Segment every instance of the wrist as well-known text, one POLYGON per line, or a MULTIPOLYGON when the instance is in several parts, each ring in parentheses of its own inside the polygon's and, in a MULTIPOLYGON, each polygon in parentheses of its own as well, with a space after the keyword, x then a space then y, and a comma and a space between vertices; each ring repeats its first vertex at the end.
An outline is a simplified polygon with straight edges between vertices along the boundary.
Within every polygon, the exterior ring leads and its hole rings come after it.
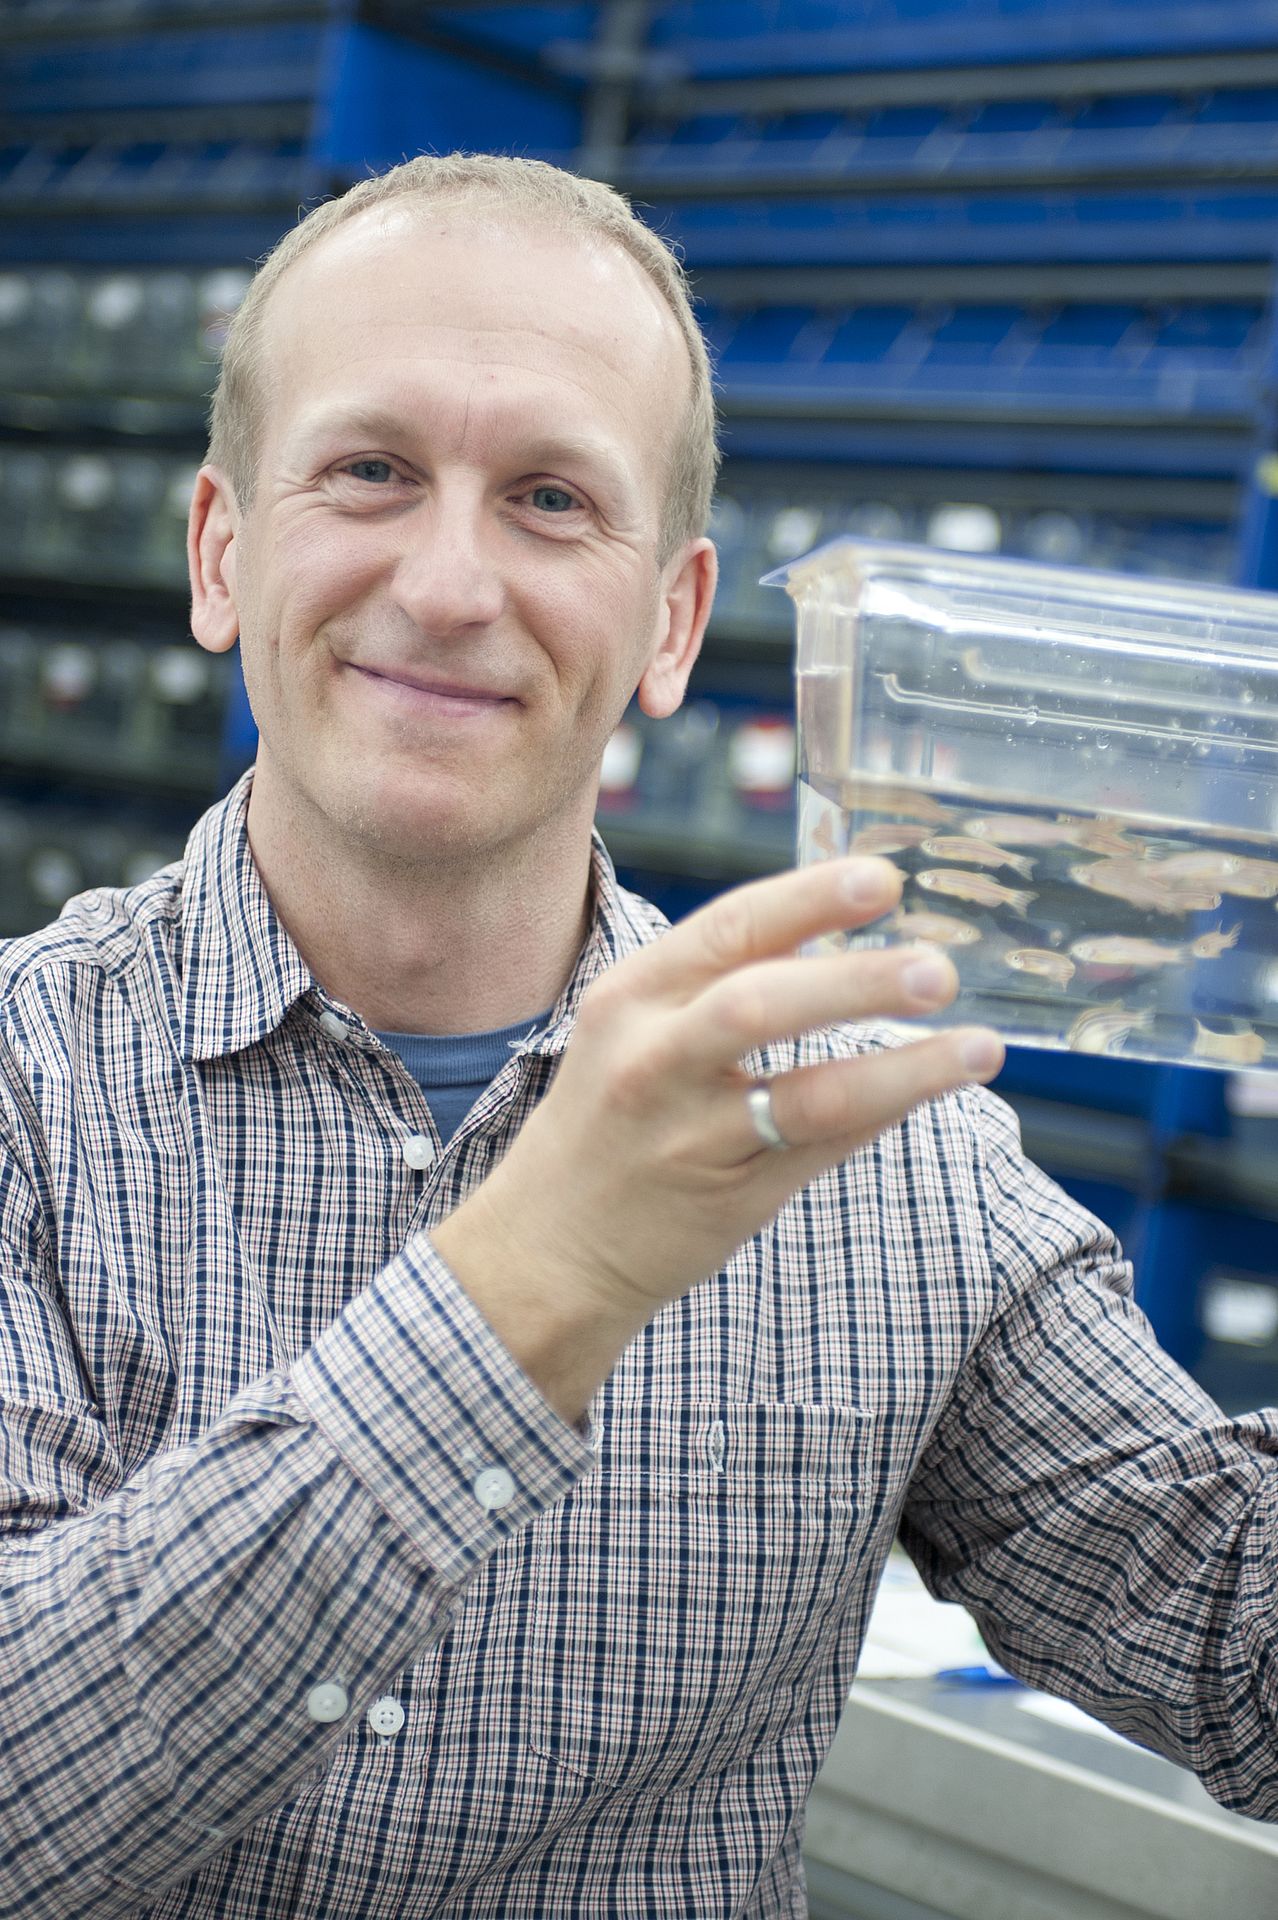
POLYGON ((593 1276, 579 1272, 533 1229, 515 1231, 489 1189, 490 1179, 432 1232, 433 1243, 461 1286, 535 1386, 568 1424, 576 1424, 623 1352, 661 1305, 619 1295, 593 1276))

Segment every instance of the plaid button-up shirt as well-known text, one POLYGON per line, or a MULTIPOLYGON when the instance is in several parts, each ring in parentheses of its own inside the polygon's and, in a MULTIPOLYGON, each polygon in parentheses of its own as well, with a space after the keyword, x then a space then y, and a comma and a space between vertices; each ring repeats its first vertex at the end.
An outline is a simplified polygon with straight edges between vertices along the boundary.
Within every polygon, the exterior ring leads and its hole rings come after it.
MULTIPOLYGON (((51 928, 0 949, 0 1914, 34 1920, 130 1914, 215 1920, 802 1915, 803 1804, 845 1700, 880 1568, 898 1528, 935 1591, 970 1606, 1006 1664, 1193 1766, 1241 1811, 1278 1818, 1278 1414, 1227 1420, 1159 1350, 1129 1298, 1129 1274, 1108 1231, 1021 1157, 1012 1115, 983 1089, 936 1100, 801 1193, 717 1275, 660 1314, 624 1355, 578 1430, 550 1410, 435 1254, 428 1232, 490 1170, 550 1081, 586 984, 665 924, 596 858, 594 923, 574 977, 545 1029, 510 1059, 442 1154, 421 1089, 357 1014, 322 992, 272 911, 245 838, 248 777, 193 830, 184 860, 133 889, 80 895, 51 928)), ((852 1027, 775 1050, 772 1066, 885 1043, 852 1027)))

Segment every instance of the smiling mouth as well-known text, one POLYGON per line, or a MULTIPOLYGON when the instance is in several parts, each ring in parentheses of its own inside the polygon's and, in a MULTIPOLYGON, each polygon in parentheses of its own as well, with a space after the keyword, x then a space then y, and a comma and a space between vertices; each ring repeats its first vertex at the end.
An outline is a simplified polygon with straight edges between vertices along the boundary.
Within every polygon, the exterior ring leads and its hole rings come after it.
POLYGON ((361 678, 387 691, 390 695, 422 710, 449 713, 459 717, 469 713, 490 713, 496 709, 513 703, 511 697, 474 688, 452 686, 437 683, 425 684, 347 663, 361 678))

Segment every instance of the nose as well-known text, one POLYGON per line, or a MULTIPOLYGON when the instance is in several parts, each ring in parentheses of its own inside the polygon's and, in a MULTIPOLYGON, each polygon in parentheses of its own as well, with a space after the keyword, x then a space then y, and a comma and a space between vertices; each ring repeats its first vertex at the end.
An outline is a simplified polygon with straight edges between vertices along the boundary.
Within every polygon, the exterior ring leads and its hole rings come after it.
POLYGON ((442 485, 403 521, 403 545, 395 564, 392 594, 424 635, 443 639, 469 628, 490 626, 498 619, 505 605, 505 588, 493 549, 493 530, 486 526, 482 496, 476 488, 442 485))

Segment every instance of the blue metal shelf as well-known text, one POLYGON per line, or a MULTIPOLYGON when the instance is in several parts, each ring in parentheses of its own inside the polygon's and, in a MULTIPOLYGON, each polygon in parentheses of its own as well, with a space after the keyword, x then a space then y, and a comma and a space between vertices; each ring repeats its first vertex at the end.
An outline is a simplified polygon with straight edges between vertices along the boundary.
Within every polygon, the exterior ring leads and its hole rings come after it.
POLYGON ((929 261, 935 264, 1053 261, 1087 263, 1182 260, 1270 260, 1278 228, 1278 189, 1227 191, 1219 188, 969 195, 903 194, 860 200, 797 197, 784 201, 745 197, 732 201, 668 201, 653 195, 655 224, 699 266, 838 266, 929 261))
POLYGON ((852 465, 898 461, 918 466, 967 466, 1036 474, 1056 472, 1218 477, 1240 477, 1251 464, 1250 436, 1227 430, 1190 430, 1184 424, 1171 431, 1115 434, 1104 427, 989 419, 954 423, 919 419, 811 418, 780 407, 773 418, 737 405, 730 388, 723 394, 725 451, 736 457, 764 461, 791 459, 852 465))
MULTIPOLYGON (((1096 0, 1064 11, 1055 0, 920 0, 684 0, 655 7, 646 49, 651 77, 737 78, 743 76, 910 69, 1207 53, 1270 45, 1278 35, 1278 9, 1273 0, 1202 0, 1159 5, 1157 0, 1096 0)), ((526 8, 508 4, 422 7, 422 14, 452 23, 497 45, 531 47, 547 45, 563 61, 589 47, 592 8, 526 8), (561 17, 552 33, 536 31, 522 14, 561 17), (555 34, 568 44, 556 50, 555 34)))
POLYGON ((227 28, 242 22, 259 23, 327 15, 332 9, 332 0, 0 0, 0 41, 14 42, 26 39, 54 40, 69 35, 110 32, 134 33, 176 26, 215 24, 227 28))
POLYGON ((653 52, 700 78, 850 70, 901 69, 947 65, 982 66, 1006 62, 1132 57, 1267 46, 1278 36, 1278 9, 1271 0, 1200 0, 1200 4, 1159 4, 1157 0, 1110 0, 1063 9, 1053 0, 1021 0, 1021 4, 976 4, 957 7, 945 0, 868 0, 853 9, 839 0, 686 0, 682 5, 661 7, 655 18, 650 42, 653 52))
POLYGON ((311 158, 331 173, 352 177, 393 164, 418 150, 481 149, 488 144, 521 153, 570 152, 578 139, 579 109, 572 96, 540 86, 534 71, 522 79, 505 70, 478 65, 460 68, 457 58, 428 44, 415 44, 370 24, 357 24, 348 31, 332 64, 331 83, 322 114, 318 116, 311 158))
MULTIPOLYGON (((269 210, 242 209, 194 212, 121 212, 107 221, 84 209, 57 222, 29 211, 20 217, 0 219, 0 261, 31 263, 70 261, 99 265, 174 262, 212 266, 253 261, 271 249, 290 220, 276 201, 269 210)), ((304 191, 296 197, 303 200, 310 196, 304 191)))
POLYGON ((0 112, 9 115, 43 113, 63 119, 88 111, 170 110, 186 105, 239 105, 251 101, 312 101, 323 76, 331 25, 310 21, 228 27, 211 21, 202 29, 142 32, 134 36, 98 33, 82 40, 66 38, 51 42, 0 39, 0 112))
POLYGON ((43 218, 123 213, 132 217, 220 207, 246 212, 258 204, 283 209, 305 179, 309 165, 304 143, 294 140, 271 142, 220 140, 188 145, 128 139, 122 142, 99 141, 87 146, 37 145, 0 149, 0 218, 15 214, 43 218))
POLYGON ((895 192, 913 186, 961 191, 1002 181, 1018 186, 1114 180, 1272 179, 1278 170, 1278 90, 1270 87, 1211 95, 1191 109, 1179 94, 1125 96, 1068 108, 1051 100, 994 103, 977 111, 925 105, 852 115, 810 113, 705 115, 672 125, 641 119, 628 143, 623 183, 636 193, 694 193, 718 187, 735 196, 752 190, 779 193, 842 193, 895 192))
POLYGON ((1025 417, 1070 419, 1251 422, 1255 415, 1267 327, 1261 308, 1228 305, 1154 312, 1131 305, 1090 303, 1043 312, 1018 307, 972 305, 929 313, 904 305, 867 307, 844 312, 780 306, 735 312, 707 308, 703 314, 725 393, 734 408, 806 405, 815 416, 855 402, 908 417, 940 413, 1012 422, 1025 417))

